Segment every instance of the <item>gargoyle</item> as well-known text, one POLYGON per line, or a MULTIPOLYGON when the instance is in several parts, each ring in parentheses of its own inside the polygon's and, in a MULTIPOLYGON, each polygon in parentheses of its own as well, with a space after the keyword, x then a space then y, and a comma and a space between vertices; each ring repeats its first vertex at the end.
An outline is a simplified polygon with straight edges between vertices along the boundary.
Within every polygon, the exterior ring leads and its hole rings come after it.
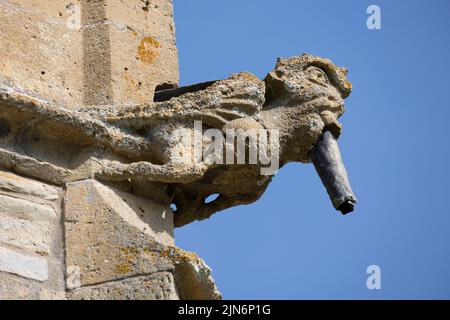
MULTIPOLYGON (((212 163, 205 161, 194 161, 195 139, 183 140, 195 134, 194 121, 201 121, 203 133, 207 130, 213 128, 225 133, 230 130, 277 130, 279 138, 279 148, 276 157, 280 167, 290 162, 313 162, 329 194, 334 206, 344 214, 352 210, 356 200, 352 193, 336 142, 342 128, 337 120, 344 111, 344 100, 351 92, 351 84, 346 78, 346 69, 335 66, 330 60, 305 54, 301 56, 278 60, 275 69, 263 80, 245 72, 234 75, 227 79, 190 86, 156 92, 154 102, 137 106, 102 106, 84 107, 74 112, 33 101, 28 103, 4 103, 13 96, 2 94, 3 105, 18 106, 18 113, 27 113, 33 121, 42 121, 55 127, 55 130, 64 131, 68 139, 83 135, 83 149, 90 145, 98 145, 111 151, 114 156, 103 156, 97 151, 89 154, 95 164, 83 174, 114 183, 126 181, 155 182, 167 186, 170 202, 176 205, 174 226, 180 227, 193 221, 206 219, 216 212, 236 205, 253 203, 262 195, 271 180, 271 175, 261 175, 262 162, 236 164, 212 163), (207 198, 215 193, 219 196, 207 204, 207 198)), ((74 168, 69 169, 55 170, 54 176, 73 174, 74 168)))

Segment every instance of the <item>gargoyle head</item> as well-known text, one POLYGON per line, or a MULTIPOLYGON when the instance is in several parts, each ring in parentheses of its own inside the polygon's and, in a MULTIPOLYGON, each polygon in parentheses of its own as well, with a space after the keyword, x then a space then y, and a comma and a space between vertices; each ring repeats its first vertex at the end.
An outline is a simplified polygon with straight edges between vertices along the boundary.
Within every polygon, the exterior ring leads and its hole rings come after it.
POLYGON ((281 149, 280 154, 281 164, 293 161, 308 162, 313 162, 335 208, 345 214, 353 210, 356 200, 347 177, 347 173, 342 160, 336 139, 340 136, 342 126, 337 120, 344 111, 344 99, 351 93, 351 84, 346 78, 347 70, 336 66, 329 60, 307 54, 303 55, 285 59, 278 59, 276 67, 265 79, 266 87, 266 99, 263 111, 265 125, 280 130, 281 149))
POLYGON ((281 145, 282 149, 280 156, 283 163, 292 161, 310 162, 310 152, 325 128, 331 131, 337 139, 341 131, 341 125, 337 120, 344 111, 344 99, 351 93, 351 83, 346 79, 347 69, 335 66, 330 60, 307 54, 284 59, 278 59, 275 69, 265 77, 266 91, 265 95, 266 99, 263 109, 266 114, 265 121, 266 125, 280 130, 281 145))
MULTIPOLYGON (((306 54, 286 59, 278 59, 275 69, 262 82, 246 73, 237 74, 224 81, 218 81, 206 89, 207 96, 219 97, 222 102, 214 112, 222 116, 230 116, 229 109, 234 110, 239 106, 241 110, 249 110, 235 119, 228 120, 222 129, 237 129, 250 130, 256 128, 275 129, 279 134, 279 152, 278 156, 280 167, 289 162, 313 162, 335 208, 345 214, 353 210, 356 200, 349 183, 346 170, 342 161, 336 140, 341 132, 341 126, 337 119, 344 113, 344 100, 350 93, 352 84, 346 79, 347 69, 336 67, 330 60, 306 54)), ((175 201, 181 210, 175 215, 175 225, 180 226, 195 220, 202 220, 216 212, 226 208, 255 201, 262 195, 270 181, 270 176, 262 177, 258 168, 260 164, 240 166, 215 166, 210 168, 202 178, 193 185, 177 186, 186 200, 177 194, 175 201), (202 202, 211 193, 220 195, 214 201, 207 203, 202 202), (190 193, 195 195, 189 199, 190 193)))

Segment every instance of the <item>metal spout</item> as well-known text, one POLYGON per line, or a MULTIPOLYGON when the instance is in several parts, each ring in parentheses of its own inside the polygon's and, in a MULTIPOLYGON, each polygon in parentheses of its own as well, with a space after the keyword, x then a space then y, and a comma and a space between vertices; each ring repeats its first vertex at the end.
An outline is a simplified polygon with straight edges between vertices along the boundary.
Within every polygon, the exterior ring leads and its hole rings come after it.
POLYGON ((336 210, 340 211, 344 215, 353 211, 357 200, 351 188, 348 178, 347 172, 343 163, 338 144, 336 140, 330 131, 325 130, 312 151, 311 158, 316 170, 319 175, 336 210))

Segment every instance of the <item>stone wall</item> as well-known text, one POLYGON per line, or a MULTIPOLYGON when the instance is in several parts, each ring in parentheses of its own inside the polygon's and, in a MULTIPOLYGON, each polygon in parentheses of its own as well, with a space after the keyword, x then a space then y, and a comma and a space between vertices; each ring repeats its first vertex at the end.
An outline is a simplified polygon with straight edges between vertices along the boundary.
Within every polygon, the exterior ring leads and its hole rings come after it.
POLYGON ((195 255, 174 247, 173 228, 173 213, 168 207, 90 179, 68 183, 62 188, 19 176, 10 172, 0 170, 0 299, 196 299, 215 299, 221 297, 210 275, 210 269, 195 255))
POLYGON ((70 116, 82 108, 120 105, 124 107, 152 101, 155 89, 174 87, 178 81, 178 68, 171 0, 142 1, 138 0, 0 0, 0 159, 0 299, 220 299, 208 266, 198 256, 174 247, 173 218, 167 187, 159 183, 133 181, 107 184, 96 180, 91 170, 99 165, 94 155, 115 159, 113 142, 109 148, 98 145, 89 135, 96 136, 97 121, 75 123, 70 116), (59 126, 60 120, 71 128, 59 126))
POLYGON ((21 298, 25 299, 50 298, 63 298, 65 290, 64 276, 63 231, 61 225, 62 189, 44 183, 21 177, 10 172, 0 171, 0 298, 21 298))
POLYGON ((138 0, 57 0, 0 0, 0 29, 2 33, 0 40, 0 86, 7 86, 28 94, 63 104, 68 108, 75 108, 85 105, 114 104, 118 103, 134 105, 151 100, 156 86, 170 87, 178 84, 178 60, 174 34, 174 27, 171 0, 144 1, 138 0))

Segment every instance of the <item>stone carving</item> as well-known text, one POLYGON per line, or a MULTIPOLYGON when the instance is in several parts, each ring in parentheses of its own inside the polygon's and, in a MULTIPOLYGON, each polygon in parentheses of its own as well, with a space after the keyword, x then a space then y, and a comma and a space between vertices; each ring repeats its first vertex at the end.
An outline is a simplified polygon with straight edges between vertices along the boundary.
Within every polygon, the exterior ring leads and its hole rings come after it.
MULTIPOLYGON (((161 91, 156 93, 154 102, 133 106, 114 105, 85 107, 72 111, 9 89, 1 91, 0 126, 3 140, 11 141, 10 148, 0 149, 2 166, 57 184, 88 178, 95 178, 131 188, 137 193, 166 204, 174 203, 177 208, 174 218, 175 226, 179 227, 193 221, 207 218, 216 212, 237 205, 251 203, 260 197, 270 182, 271 176, 260 175, 261 163, 232 165, 192 161, 192 145, 184 145, 180 137, 193 135, 194 120, 202 121, 203 129, 216 128, 224 132, 228 129, 279 129, 279 160, 280 166, 293 161, 306 163, 311 162, 311 152, 324 131, 328 131, 337 139, 341 130, 341 125, 337 120, 344 111, 344 99, 351 92, 351 84, 346 78, 346 69, 335 66, 330 60, 305 54, 301 56, 278 60, 275 69, 263 80, 245 72, 234 75, 227 79, 187 87, 161 91), (218 199, 205 204, 205 199, 212 194, 219 194, 218 199), (44 144, 51 147, 41 151, 44 144)), ((355 201, 343 168, 341 183, 348 185, 341 200, 332 200, 337 210, 343 202, 348 203, 344 213, 350 211, 355 201)), ((333 192, 328 188, 331 198, 333 192)))
POLYGON ((171 0, 144 1, 68 0, 41 1, 1 0, 0 5, 0 55, 2 59, 0 66, 0 299, 220 299, 221 295, 205 262, 195 254, 176 248, 173 229, 197 220, 202 220, 223 209, 255 201, 263 194, 276 170, 289 162, 313 163, 328 192, 334 207, 344 214, 352 211, 356 202, 336 143, 342 127, 337 120, 344 110, 343 101, 352 88, 346 77, 346 70, 335 66, 331 61, 307 54, 287 59, 279 59, 275 68, 264 80, 245 72, 220 80, 178 88, 178 60, 171 0))

